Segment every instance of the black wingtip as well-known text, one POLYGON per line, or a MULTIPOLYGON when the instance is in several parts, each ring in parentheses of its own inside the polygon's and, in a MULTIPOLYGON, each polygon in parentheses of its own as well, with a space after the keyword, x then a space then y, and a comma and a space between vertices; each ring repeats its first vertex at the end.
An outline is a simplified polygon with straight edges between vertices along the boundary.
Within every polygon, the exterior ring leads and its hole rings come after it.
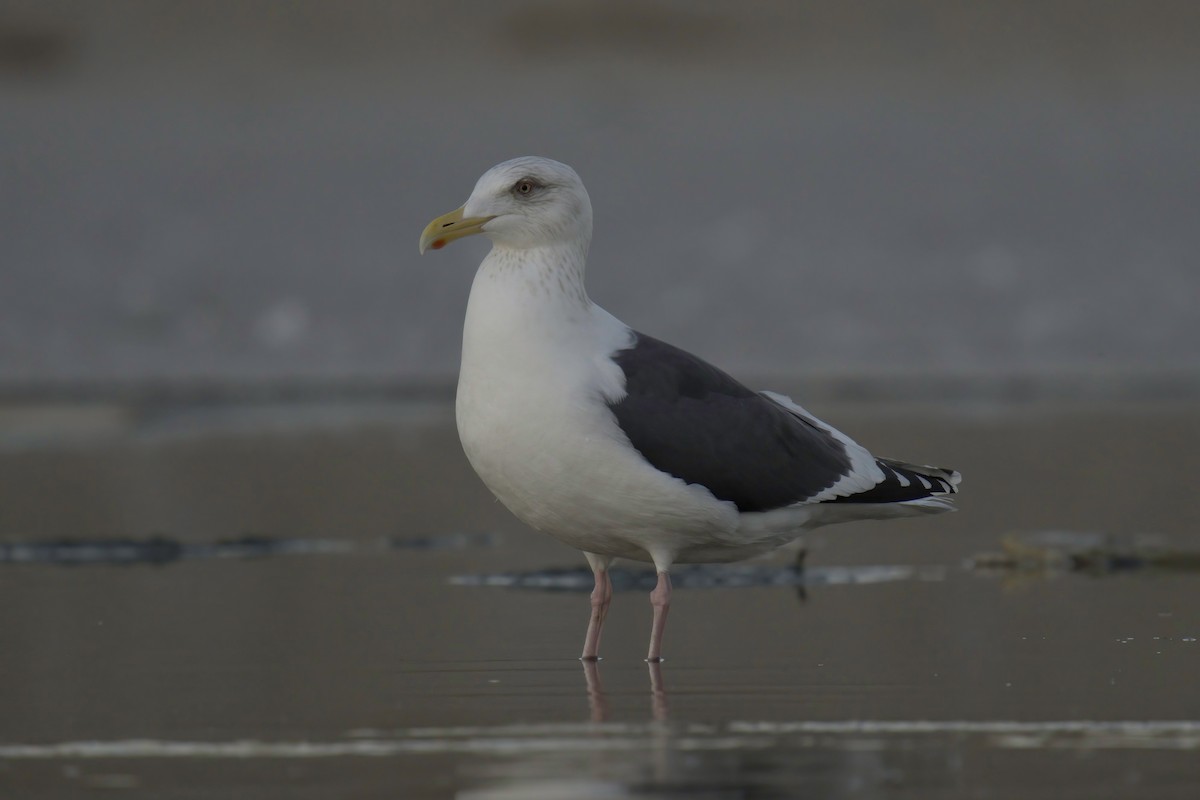
POLYGON ((917 465, 886 459, 877 459, 876 462, 884 474, 884 479, 870 489, 852 495, 835 498, 825 502, 858 503, 899 503, 959 493, 956 487, 962 476, 955 470, 917 465))

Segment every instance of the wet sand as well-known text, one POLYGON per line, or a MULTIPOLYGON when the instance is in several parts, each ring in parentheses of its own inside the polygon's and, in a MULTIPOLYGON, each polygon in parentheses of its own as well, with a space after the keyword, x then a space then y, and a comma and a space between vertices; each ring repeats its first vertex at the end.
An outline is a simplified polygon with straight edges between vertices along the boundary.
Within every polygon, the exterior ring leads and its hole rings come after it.
POLYGON ((1012 533, 1095 532, 1126 542, 1147 534, 1180 551, 1200 549, 1200 414, 1185 406, 1100 408, 813 408, 878 452, 951 464, 965 473, 961 512, 939 518, 829 527, 809 537, 803 571, 785 555, 722 582, 703 572, 679 581, 661 671, 642 663, 651 610, 634 571, 614 601, 597 670, 576 661, 588 610, 579 554, 522 528, 476 482, 459 451, 448 406, 355 405, 7 408, 0 412, 0 543, 10 546, 0 564, 0 675, 9 689, 0 721, 0 796, 71 797, 95 788, 131 797, 736 797, 853 796, 1192 797, 1200 783, 1200 577, 1188 571, 977 571, 965 565, 1012 533), (118 544, 129 554, 148 541, 176 557, 102 564, 118 544))

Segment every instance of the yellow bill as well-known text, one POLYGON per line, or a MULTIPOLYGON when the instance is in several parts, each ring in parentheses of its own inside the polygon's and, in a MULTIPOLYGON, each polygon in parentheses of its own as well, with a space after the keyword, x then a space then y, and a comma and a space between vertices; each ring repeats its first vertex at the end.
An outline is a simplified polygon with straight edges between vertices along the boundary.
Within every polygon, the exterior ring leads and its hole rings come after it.
POLYGON ((464 237, 480 233, 485 224, 496 216, 472 217, 463 218, 463 206, 457 209, 437 218, 428 224, 421 234, 419 245, 419 251, 422 255, 426 249, 440 249, 450 242, 464 237))

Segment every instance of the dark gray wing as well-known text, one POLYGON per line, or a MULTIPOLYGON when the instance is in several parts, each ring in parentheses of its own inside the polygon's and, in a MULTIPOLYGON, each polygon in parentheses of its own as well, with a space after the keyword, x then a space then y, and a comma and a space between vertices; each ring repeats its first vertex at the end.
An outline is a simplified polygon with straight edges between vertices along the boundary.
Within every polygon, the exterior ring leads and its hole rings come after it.
POLYGON ((849 473, 852 465, 844 445, 826 431, 746 387, 722 371, 679 348, 638 333, 633 345, 611 356, 626 375, 626 396, 609 405, 629 440, 651 465, 688 483, 703 485, 719 499, 734 502, 742 512, 772 510, 810 499, 849 473))

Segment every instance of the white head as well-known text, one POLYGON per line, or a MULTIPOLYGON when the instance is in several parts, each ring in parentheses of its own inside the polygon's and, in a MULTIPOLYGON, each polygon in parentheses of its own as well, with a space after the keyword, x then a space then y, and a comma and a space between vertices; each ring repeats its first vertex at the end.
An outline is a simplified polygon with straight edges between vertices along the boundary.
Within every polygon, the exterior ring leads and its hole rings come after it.
POLYGON ((492 167, 478 181, 470 197, 462 207, 434 220, 423 231, 419 246, 422 254, 426 248, 439 249, 455 239, 479 233, 488 236, 496 246, 522 249, 557 244, 576 244, 586 248, 590 240, 592 227, 592 211, 589 197, 579 177, 570 166, 545 158, 529 156, 512 159, 492 167))

